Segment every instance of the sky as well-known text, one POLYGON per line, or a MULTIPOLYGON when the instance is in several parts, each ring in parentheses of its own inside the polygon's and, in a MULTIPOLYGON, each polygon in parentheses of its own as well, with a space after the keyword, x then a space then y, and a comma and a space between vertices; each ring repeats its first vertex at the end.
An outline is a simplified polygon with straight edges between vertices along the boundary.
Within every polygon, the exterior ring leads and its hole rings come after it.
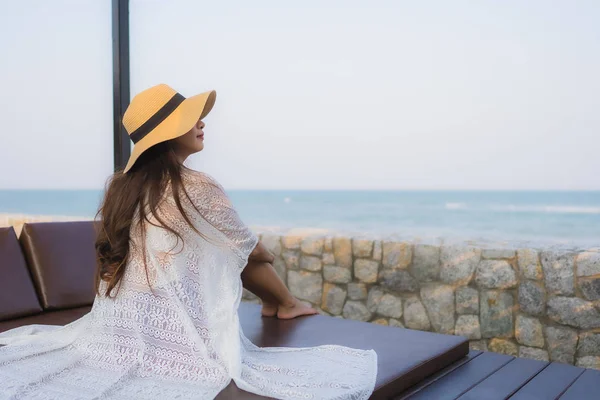
MULTIPOLYGON (((267 1, 130 0, 131 95, 159 83, 167 83, 187 97, 215 88, 218 102, 206 121, 205 150, 189 158, 187 166, 210 173, 228 189, 600 190, 600 1, 535 1, 365 1, 339 0, 267 1)), ((111 2, 103 0, 0 0, 0 87, 0 172, 0 188, 78 189, 101 188, 112 172, 112 85, 111 2)))

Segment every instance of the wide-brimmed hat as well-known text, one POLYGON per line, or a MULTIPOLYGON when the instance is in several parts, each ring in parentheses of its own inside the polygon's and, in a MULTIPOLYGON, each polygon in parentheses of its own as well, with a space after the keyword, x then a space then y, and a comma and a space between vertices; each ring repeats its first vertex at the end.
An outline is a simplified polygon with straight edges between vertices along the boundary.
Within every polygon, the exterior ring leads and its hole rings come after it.
POLYGON ((156 144, 179 137, 190 131, 199 119, 203 119, 211 110, 216 100, 216 91, 210 91, 186 98, 175 90, 165 84, 159 84, 141 92, 134 97, 123 116, 123 124, 134 144, 132 152, 123 173, 129 171, 141 154, 156 144))

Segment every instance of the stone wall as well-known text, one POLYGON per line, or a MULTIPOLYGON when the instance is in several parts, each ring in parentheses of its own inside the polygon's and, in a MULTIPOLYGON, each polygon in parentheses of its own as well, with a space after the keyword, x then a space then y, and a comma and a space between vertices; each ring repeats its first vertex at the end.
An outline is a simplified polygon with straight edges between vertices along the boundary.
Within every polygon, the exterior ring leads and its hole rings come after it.
MULTIPOLYGON (((576 252, 568 251, 525 249, 493 249, 462 245, 437 245, 337 237, 309 237, 262 234, 261 239, 276 257, 274 267, 296 297, 312 304, 324 314, 386 325, 465 336, 470 339, 471 347, 523 357, 561 362, 600 369, 600 249, 576 252)), ((260 301, 250 293, 245 291, 244 301, 260 301)))

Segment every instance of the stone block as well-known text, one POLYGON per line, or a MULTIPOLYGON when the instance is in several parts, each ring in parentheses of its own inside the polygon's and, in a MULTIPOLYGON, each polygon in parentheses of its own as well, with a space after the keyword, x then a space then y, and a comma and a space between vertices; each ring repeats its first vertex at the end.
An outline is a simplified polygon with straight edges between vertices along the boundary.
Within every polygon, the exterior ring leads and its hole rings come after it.
POLYGON ((348 294, 348 298, 352 300, 362 300, 367 299, 367 292, 366 285, 362 283, 348 283, 347 288, 348 294))
POLYGON ((585 299, 593 301, 600 300, 600 276, 592 277, 578 278, 578 285, 581 292, 585 299))
POLYGON ((323 292, 321 304, 321 308, 325 311, 333 315, 340 315, 342 312, 345 300, 346 300, 347 292, 344 288, 330 283, 325 283, 323 286, 323 292))
POLYGON ((495 352, 497 353, 504 354, 516 357, 518 356, 518 346, 513 342, 509 340, 497 338, 494 338, 489 341, 488 347, 489 351, 495 352))
POLYGON ((455 335, 463 336, 467 338, 476 340, 481 339, 481 335, 479 319, 477 315, 460 315, 457 319, 455 329, 455 335))
POLYGON ((577 358, 576 362, 576 366, 581 368, 596 369, 596 370, 600 369, 600 357, 596 356, 584 356, 586 357, 581 357, 577 358))
POLYGON ((316 304, 321 301, 323 280, 320 273, 305 271, 288 270, 288 286, 291 293, 299 299, 308 301, 316 304))
POLYGON ((387 289, 398 293, 405 292, 417 292, 419 289, 419 283, 410 275, 408 271, 399 269, 397 270, 382 270, 379 274, 379 281, 381 286, 387 289))
POLYGON ((410 243, 394 242, 383 242, 382 246, 383 248, 383 255, 382 264, 384 269, 403 269, 408 268, 412 260, 412 246, 410 243))
POLYGON ((398 297, 391 294, 385 293, 381 298, 377 307, 376 312, 380 315, 397 319, 401 317, 403 312, 402 305, 402 300, 398 297))
POLYGON ((413 261, 410 268, 411 275, 421 282, 428 282, 440 280, 440 246, 422 244, 418 244, 414 246, 414 254, 413 261))
POLYGON ((454 291, 453 287, 448 285, 433 284, 420 288, 421 299, 428 313, 433 330, 440 333, 453 334, 454 330, 455 320, 454 322, 455 304, 454 291))
POLYGON ((548 294, 571 296, 575 294, 574 287, 574 255, 571 253, 566 253, 551 251, 545 251, 541 253, 541 260, 545 281, 545 286, 548 294))
POLYGON ((290 235, 286 235, 281 238, 281 242, 284 248, 290 250, 300 250, 301 243, 303 239, 303 237, 302 236, 290 235))
POLYGON ((285 250, 287 251, 283 251, 282 256, 288 270, 289 269, 294 270, 299 269, 299 254, 297 251, 293 251, 285 250))
POLYGON ((496 337, 509 338, 513 336, 514 329, 513 322, 513 298, 511 294, 503 291, 482 291, 480 301, 480 313, 481 333, 483 338, 491 338, 496 337))
POLYGON ((301 250, 305 255, 321 256, 323 252, 324 242, 324 238, 320 237, 307 237, 302 240, 301 245, 301 250))
POLYGON ((579 254, 576 256, 577 274, 578 277, 587 277, 596 275, 600 275, 600 252, 592 251, 588 251, 579 254))
POLYGON ((431 327, 430 322, 425 309, 418 297, 412 297, 405 300, 404 305, 404 320, 406 325, 409 329, 422 330, 428 331, 431 327))
POLYGON ((368 310, 371 312, 376 312, 376 311, 381 300, 385 293, 380 287, 374 286, 369 290, 368 294, 367 301, 366 305, 368 310))
POLYGON ((329 252, 324 252, 322 255, 322 263, 325 265, 335 265, 335 261, 334 254, 329 252))
POLYGON ((370 258, 372 254, 373 250, 373 240, 361 239, 352 239, 352 248, 354 256, 360 258, 370 258))
POLYGON ((348 283, 352 281, 351 270, 347 268, 330 265, 325 265, 323 268, 323 275, 325 280, 329 282, 336 283, 348 283))
POLYGON ((534 347, 544 347, 545 341, 544 343, 543 327, 541 323, 537 318, 533 318, 522 315, 518 315, 516 318, 515 327, 515 335, 517 342, 523 345, 534 347))
POLYGON ((359 301, 347 300, 343 308, 342 314, 344 318, 362 321, 370 321, 372 314, 367 308, 365 304, 359 301))
POLYGON ((482 252, 482 258, 487 259, 511 259, 515 257, 516 256, 516 252, 515 250, 507 249, 483 249, 482 252))
POLYGON ((584 332, 579 334, 579 339, 577 347, 577 357, 592 356, 600 356, 600 333, 592 332, 584 332))
POLYGON ((351 268, 353 263, 352 254, 352 250, 351 241, 349 238, 341 237, 333 238, 333 251, 336 265, 342 267, 351 268))
POLYGON ((521 311, 537 316, 542 316, 545 314, 546 306, 546 295, 544 287, 540 283, 532 281, 522 281, 519 286, 518 293, 518 300, 521 311))
POLYGON ((376 240, 375 242, 374 240, 372 259, 376 261, 381 261, 382 259, 383 250, 382 247, 382 243, 380 240, 376 240))
POLYGON ((457 246, 442 246, 440 256, 441 264, 441 268, 440 277, 443 282, 458 285, 468 285, 472 279, 475 270, 480 261, 481 255, 481 250, 473 247, 457 246))
POLYGON ((361 259, 357 259, 354 263, 354 276, 360 281, 366 283, 373 283, 377 282, 379 265, 377 261, 361 259))
POLYGON ((578 337, 576 331, 572 329, 564 327, 546 327, 545 332, 548 351, 550 355, 550 360, 552 361, 570 364, 573 364, 578 337))
POLYGON ((460 287, 456 289, 456 310, 457 314, 479 314, 479 294, 477 290, 473 288, 469 287, 460 287))
POLYGON ((518 249, 517 254, 518 266, 521 273, 522 278, 534 280, 538 280, 538 281, 543 279, 543 274, 541 265, 539 261, 539 255, 537 250, 531 249, 518 249))
POLYGON ((315 256, 311 256, 303 255, 300 258, 300 269, 311 271, 320 271, 322 268, 322 262, 320 258, 315 256))
POLYGON ((547 350, 532 347, 520 346, 519 351, 519 357, 541 361, 549 361, 549 355, 547 350))
POLYGON ((515 272, 511 266, 507 261, 499 260, 482 260, 478 266, 476 276, 476 282, 479 287, 489 289, 506 289, 515 287, 517 284, 517 277, 515 272))
POLYGON ((547 313, 549 318, 558 323, 582 329, 589 329, 600 328, 600 314, 593 303, 579 298, 565 297, 554 297, 549 299, 547 313))

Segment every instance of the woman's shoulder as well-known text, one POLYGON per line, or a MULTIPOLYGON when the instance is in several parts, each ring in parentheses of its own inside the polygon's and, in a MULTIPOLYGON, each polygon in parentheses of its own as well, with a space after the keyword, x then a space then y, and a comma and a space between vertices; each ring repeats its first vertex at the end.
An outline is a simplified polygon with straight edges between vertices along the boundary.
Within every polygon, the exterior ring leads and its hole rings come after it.
POLYGON ((231 203, 224 189, 213 176, 204 172, 193 170, 185 167, 182 171, 182 179, 184 183, 184 190, 194 205, 204 207, 213 208, 220 206, 227 207, 231 207, 231 203))
POLYGON ((214 177, 207 173, 190 169, 184 168, 182 174, 182 179, 183 179, 186 191, 191 195, 198 198, 202 197, 206 197, 214 199, 220 198, 227 199, 227 195, 224 188, 214 177))
POLYGON ((222 186, 219 183, 214 177, 209 174, 205 172, 195 170, 187 168, 182 169, 182 174, 189 179, 192 183, 197 184, 208 184, 220 187, 222 186))

